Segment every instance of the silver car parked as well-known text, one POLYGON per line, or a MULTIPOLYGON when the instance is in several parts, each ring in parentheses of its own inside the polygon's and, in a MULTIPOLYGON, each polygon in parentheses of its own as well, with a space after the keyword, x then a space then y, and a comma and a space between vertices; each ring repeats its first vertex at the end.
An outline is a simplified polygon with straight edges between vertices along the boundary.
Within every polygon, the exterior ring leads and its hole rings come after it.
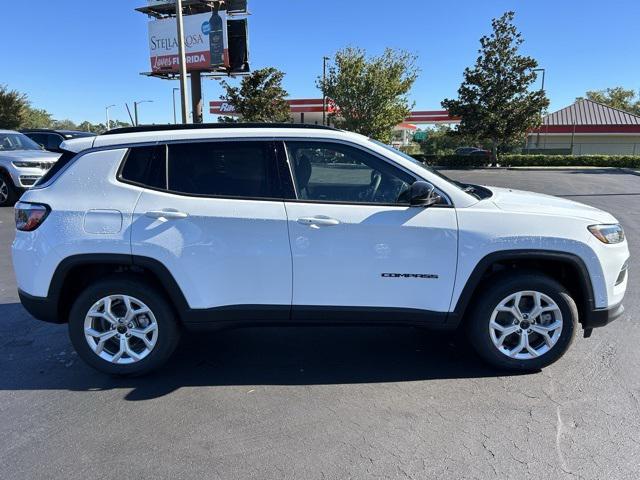
POLYGON ((61 155, 46 151, 38 144, 23 134, 18 132, 7 130, 0 130, 0 206, 8 206, 14 204, 23 191, 33 186, 54 164, 61 155))

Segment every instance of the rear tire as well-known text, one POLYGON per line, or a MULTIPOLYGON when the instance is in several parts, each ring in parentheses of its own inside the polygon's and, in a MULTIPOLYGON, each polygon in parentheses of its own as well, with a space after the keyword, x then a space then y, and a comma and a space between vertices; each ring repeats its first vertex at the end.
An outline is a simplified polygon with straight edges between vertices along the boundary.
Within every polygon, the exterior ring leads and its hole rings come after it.
POLYGON ((153 288, 134 276, 115 276, 97 282, 86 289, 80 294, 71 309, 68 328, 71 341, 78 354, 84 361, 97 370, 107 374, 129 376, 143 375, 158 368, 168 360, 178 343, 180 334, 175 312, 163 297, 153 288))
POLYGON ((19 197, 19 192, 14 185, 9 175, 4 172, 0 172, 0 207, 11 206, 15 204, 19 197))
POLYGON ((519 371, 537 371, 557 361, 567 350, 574 339, 578 321, 578 313, 577 306, 567 290, 558 281, 537 272, 523 272, 503 275, 492 278, 490 287, 485 288, 479 295, 468 320, 467 331, 469 340, 477 352, 486 362, 500 369, 519 371))

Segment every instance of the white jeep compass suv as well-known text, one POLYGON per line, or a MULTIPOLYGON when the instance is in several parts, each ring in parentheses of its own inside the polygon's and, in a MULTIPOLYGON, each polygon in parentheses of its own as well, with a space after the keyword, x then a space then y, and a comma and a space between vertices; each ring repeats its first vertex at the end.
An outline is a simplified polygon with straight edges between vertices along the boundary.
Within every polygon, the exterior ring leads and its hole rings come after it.
POLYGON ((343 324, 366 323, 403 324, 444 329, 464 328, 479 355, 498 368, 533 371, 554 362, 566 351, 580 326, 586 336, 622 313, 629 253, 622 228, 611 214, 571 201, 527 192, 455 183, 398 151, 360 135, 328 128, 293 125, 218 125, 137 127, 112 131, 99 137, 65 141, 63 158, 16 205, 17 234, 13 247, 13 260, 22 304, 36 318, 68 325, 71 340, 79 355, 96 370, 117 374, 141 374, 161 365, 174 351, 181 330, 252 324, 343 324))

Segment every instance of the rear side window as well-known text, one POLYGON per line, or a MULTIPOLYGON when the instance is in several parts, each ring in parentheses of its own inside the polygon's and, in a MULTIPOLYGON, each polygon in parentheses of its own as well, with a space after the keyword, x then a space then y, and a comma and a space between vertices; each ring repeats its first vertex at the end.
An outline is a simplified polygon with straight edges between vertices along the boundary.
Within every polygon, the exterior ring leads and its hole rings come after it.
POLYGON ((163 189, 167 188, 166 177, 166 145, 156 145, 152 146, 134 147, 130 149, 121 171, 121 178, 133 183, 154 188, 163 189))
POLYGON ((168 145, 168 188, 172 191, 188 194, 214 196, 260 198, 281 198, 278 179, 277 163, 271 142, 257 141, 240 141, 238 142, 210 142, 175 144, 168 145))

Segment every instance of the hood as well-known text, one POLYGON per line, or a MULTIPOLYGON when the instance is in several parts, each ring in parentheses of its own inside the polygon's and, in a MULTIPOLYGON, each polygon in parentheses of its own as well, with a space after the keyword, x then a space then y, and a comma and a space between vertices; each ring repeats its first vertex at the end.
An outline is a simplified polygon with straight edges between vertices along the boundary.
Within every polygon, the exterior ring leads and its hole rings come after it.
POLYGON ((0 159, 11 160, 41 161, 48 162, 55 162, 60 156, 60 154, 46 151, 34 150, 0 150, 0 159))
POLYGON ((494 187, 485 187, 490 189, 493 193, 491 199, 498 208, 505 211, 515 212, 545 214, 550 215, 580 218, 603 224, 618 223, 616 219, 611 214, 596 208, 574 201, 548 195, 525 191, 494 187))

